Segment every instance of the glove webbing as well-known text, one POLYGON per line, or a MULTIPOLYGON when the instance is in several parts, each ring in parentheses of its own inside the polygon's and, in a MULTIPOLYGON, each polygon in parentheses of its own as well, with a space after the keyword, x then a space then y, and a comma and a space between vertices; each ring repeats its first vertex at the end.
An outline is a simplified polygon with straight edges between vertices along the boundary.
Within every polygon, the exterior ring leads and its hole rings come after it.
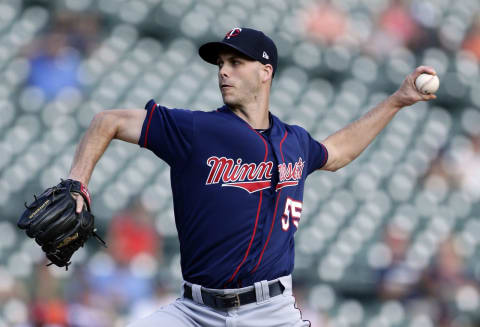
MULTIPOLYGON (((92 234, 98 242, 106 248, 107 248, 106 242, 96 233, 96 230, 98 229, 94 229, 92 234)), ((71 261, 70 261, 65 264, 66 271, 68 271, 68 268, 71 263, 71 261)), ((46 266, 50 266, 51 265, 55 263, 51 262, 46 265, 46 266)), ((82 248, 84 244, 82 244, 81 246, 82 248)))

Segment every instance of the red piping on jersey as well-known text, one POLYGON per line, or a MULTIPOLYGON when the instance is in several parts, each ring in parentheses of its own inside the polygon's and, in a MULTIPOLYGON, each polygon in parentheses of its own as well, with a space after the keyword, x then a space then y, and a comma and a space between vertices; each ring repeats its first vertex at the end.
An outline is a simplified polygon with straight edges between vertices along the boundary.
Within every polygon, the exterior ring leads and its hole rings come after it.
POLYGON ((155 110, 157 106, 156 102, 150 112, 149 118, 146 129, 145 136, 144 145, 142 146, 146 147, 147 145, 147 141, 149 129, 150 125, 154 110, 155 110))
MULTIPOLYGON (((281 188, 277 194, 277 198, 274 211, 273 218, 269 233, 267 237, 267 239, 264 246, 262 250, 258 261, 256 265, 252 271, 250 272, 252 273, 256 271, 260 264, 264 253, 269 242, 273 228, 276 218, 277 210, 280 197, 281 193, 281 188)), ((285 162, 282 149, 283 142, 284 142, 288 134, 287 130, 284 136, 281 141, 279 146, 280 148, 280 153, 282 158, 282 162, 285 163, 285 162)))
POLYGON ((252 271, 250 272, 252 273, 256 271, 259 266, 266 248, 270 238, 273 228, 277 211, 279 201, 281 193, 281 189, 277 194, 277 198, 274 211, 273 219, 268 236, 264 246, 262 250, 258 261, 256 265, 252 271))
POLYGON ((282 149, 283 142, 284 142, 288 134, 287 130, 286 132, 285 130, 285 134, 280 143, 279 147, 280 149, 280 153, 282 158, 282 162, 285 163, 284 157, 282 149))
MULTIPOLYGON (((255 236, 258 223, 258 221, 261 209, 261 205, 263 196, 263 191, 260 191, 260 196, 256 217, 254 228, 248 247, 243 258, 243 259, 234 272, 225 285, 225 286, 232 281, 246 260, 248 256, 252 244, 255 236)), ((266 161, 268 154, 268 146, 264 138, 256 131, 250 126, 248 125, 249 128, 254 132, 261 138, 263 142, 265 147, 265 151, 264 162, 266 161)))

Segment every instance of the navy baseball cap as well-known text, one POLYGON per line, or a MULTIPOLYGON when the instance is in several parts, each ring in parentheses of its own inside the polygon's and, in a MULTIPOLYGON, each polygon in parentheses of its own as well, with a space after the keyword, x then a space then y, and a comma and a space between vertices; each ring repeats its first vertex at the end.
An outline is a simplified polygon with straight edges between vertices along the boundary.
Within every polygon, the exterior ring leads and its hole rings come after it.
POLYGON ((221 42, 210 42, 202 45, 199 49, 199 54, 202 59, 209 63, 216 65, 217 63, 218 55, 221 50, 227 48, 233 48, 247 57, 260 62, 263 64, 272 64, 274 75, 277 67, 277 49, 272 39, 265 35, 263 32, 248 28, 240 28, 236 27, 229 31, 221 42))

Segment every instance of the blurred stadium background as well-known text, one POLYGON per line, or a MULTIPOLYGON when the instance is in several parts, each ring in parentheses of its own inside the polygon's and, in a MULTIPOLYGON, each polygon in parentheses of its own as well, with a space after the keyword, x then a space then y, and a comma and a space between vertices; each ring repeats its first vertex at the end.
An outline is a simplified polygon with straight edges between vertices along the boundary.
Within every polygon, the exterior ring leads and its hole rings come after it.
POLYGON ((353 0, 329 1, 313 0, 23 0, 0 0, 0 326, 122 326, 178 296, 181 279, 178 249, 172 209, 168 167, 149 152, 115 140, 97 166, 89 186, 101 235, 107 238, 109 249, 101 249, 92 241, 75 255, 69 271, 47 266, 39 247, 15 227, 25 201, 68 174, 76 144, 96 112, 113 108, 141 108, 152 97, 165 106, 211 110, 221 105, 215 67, 206 64, 197 56, 197 47, 206 40, 219 39, 232 27, 247 26, 263 30, 275 40, 279 49, 280 64, 273 88, 271 111, 288 122, 303 125, 319 140, 350 122, 393 92, 418 64, 432 65, 442 80, 437 100, 403 110, 358 160, 336 173, 316 172, 307 180, 304 209, 296 241, 295 293, 304 317, 315 326, 480 326, 479 280, 480 276, 480 88, 479 69, 480 49, 480 4, 479 0, 353 0))

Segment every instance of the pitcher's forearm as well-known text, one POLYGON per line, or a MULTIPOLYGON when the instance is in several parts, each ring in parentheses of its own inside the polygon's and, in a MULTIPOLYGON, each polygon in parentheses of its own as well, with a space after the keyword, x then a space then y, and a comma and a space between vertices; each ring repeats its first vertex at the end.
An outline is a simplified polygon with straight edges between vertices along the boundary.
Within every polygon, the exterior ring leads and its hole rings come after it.
POLYGON ((328 162, 321 168, 327 170, 334 171, 343 167, 358 157, 380 132, 391 120, 400 109, 414 104, 419 101, 428 101, 437 98, 432 94, 425 94, 421 93, 416 89, 415 82, 416 78, 423 73, 436 75, 435 69, 427 66, 419 66, 412 73, 407 76, 398 90, 389 97, 358 120, 348 125, 344 128, 326 138, 322 143, 325 145, 328 151, 328 162))
POLYGON ((329 149, 335 149, 336 155, 328 164, 326 169, 334 171, 343 167, 348 164, 360 155, 392 119, 397 112, 402 108, 395 103, 391 97, 382 102, 360 118, 326 138, 322 143, 329 149))
POLYGON ((71 169, 70 168, 69 178, 80 181, 87 186, 96 164, 106 150, 111 141, 115 136, 117 132, 117 124, 111 119, 114 118, 102 112, 96 115, 92 121, 88 129, 77 147, 71 169))

